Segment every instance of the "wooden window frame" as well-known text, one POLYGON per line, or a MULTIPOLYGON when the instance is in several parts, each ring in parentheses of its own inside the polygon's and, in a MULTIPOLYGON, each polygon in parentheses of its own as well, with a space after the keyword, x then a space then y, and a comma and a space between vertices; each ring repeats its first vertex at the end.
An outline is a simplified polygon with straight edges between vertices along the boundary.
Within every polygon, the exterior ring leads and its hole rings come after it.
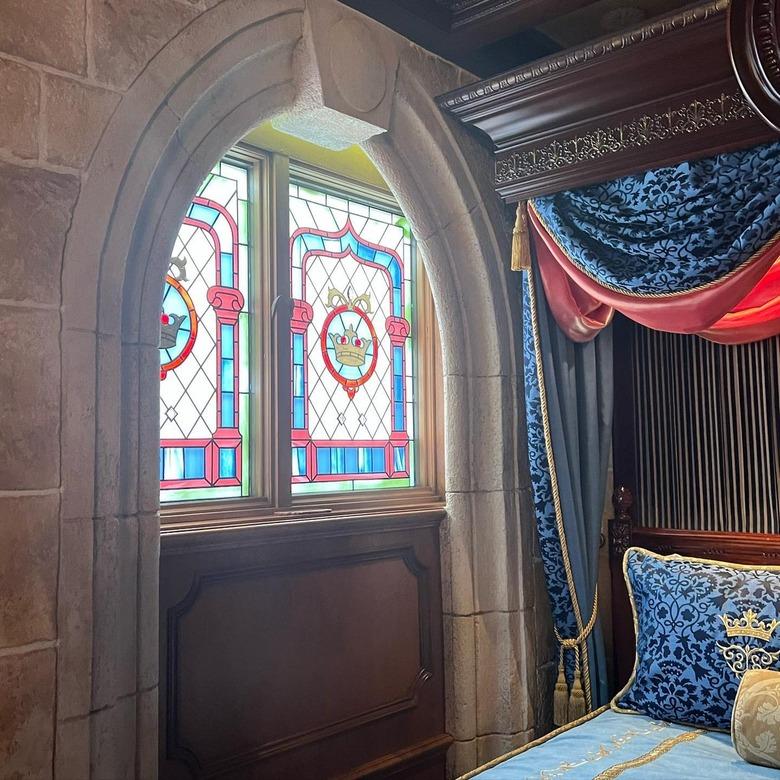
POLYGON ((290 319, 292 313, 289 260, 289 186, 292 178, 364 202, 403 213, 389 191, 240 142, 224 156, 250 166, 251 296, 252 304, 249 355, 252 371, 250 390, 252 414, 249 425, 251 440, 250 496, 162 503, 160 520, 167 530, 186 529, 197 525, 208 526, 311 519, 328 517, 373 516, 442 508, 443 502, 443 380, 440 339, 432 293, 419 256, 415 250, 415 401, 416 483, 414 487, 294 495, 291 491, 292 464, 291 433, 290 319))

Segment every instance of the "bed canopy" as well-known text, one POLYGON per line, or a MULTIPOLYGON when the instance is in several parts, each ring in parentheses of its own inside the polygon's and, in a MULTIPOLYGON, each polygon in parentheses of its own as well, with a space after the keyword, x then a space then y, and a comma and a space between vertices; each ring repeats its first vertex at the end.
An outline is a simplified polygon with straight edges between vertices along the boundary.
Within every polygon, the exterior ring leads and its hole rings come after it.
POLYGON ((780 49, 774 24, 775 0, 714 0, 535 63, 439 98, 444 110, 488 135, 494 144, 496 190, 507 203, 517 204, 512 263, 522 274, 524 381, 531 487, 559 658, 554 704, 556 725, 572 720, 607 701, 604 646, 598 619, 598 554, 611 436, 613 402, 611 318, 616 310, 650 328, 691 334, 727 344, 768 338, 780 332, 780 49))

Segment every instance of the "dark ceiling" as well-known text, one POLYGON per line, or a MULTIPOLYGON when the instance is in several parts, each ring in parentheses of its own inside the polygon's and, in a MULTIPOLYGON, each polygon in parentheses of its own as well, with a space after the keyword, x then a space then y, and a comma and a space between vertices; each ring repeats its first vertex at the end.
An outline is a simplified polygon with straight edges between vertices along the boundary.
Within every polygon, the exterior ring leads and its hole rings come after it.
POLYGON ((341 0, 348 5, 366 14, 426 48, 483 78, 495 75, 544 56, 635 26, 645 20, 689 4, 680 0, 555 0, 341 0))

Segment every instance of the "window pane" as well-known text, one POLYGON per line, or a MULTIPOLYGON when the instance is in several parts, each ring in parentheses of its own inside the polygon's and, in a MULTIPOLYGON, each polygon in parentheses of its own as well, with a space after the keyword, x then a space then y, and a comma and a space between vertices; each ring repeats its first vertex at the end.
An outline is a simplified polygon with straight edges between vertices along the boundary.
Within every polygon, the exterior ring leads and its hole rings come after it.
POLYGON ((290 188, 291 280, 293 302, 292 343, 292 493, 323 492, 407 486, 414 485, 414 357, 412 352, 414 329, 414 244, 405 217, 396 211, 357 200, 346 193, 325 190, 312 184, 301 182, 290 188))
POLYGON ((248 227, 249 169, 236 162, 223 161, 215 166, 190 205, 178 235, 165 284, 162 309, 160 348, 161 369, 160 476, 162 501, 241 496, 249 493, 248 342, 249 231, 248 227))

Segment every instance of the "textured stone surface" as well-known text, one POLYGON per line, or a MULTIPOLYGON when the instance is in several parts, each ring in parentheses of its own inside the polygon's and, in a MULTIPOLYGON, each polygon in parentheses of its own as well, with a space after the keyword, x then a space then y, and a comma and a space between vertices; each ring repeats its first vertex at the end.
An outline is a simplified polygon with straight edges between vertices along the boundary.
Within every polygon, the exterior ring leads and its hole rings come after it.
POLYGON ((53 723, 55 652, 53 648, 19 655, 0 656, 0 776, 11 779, 44 780, 51 777, 53 746, 53 723))
POLYGON ((2 23, 0 27, 0 51, 76 74, 86 74, 85 25, 85 3, 72 0, 3 0, 2 5, 2 23))
POLYGON ((79 189, 78 180, 73 176, 0 163, 0 245, 2 249, 3 272, 0 276, 0 299, 29 300, 43 303, 58 304, 60 297, 60 277, 65 236, 79 189))
POLYGON ((112 112, 118 103, 120 98, 118 94, 102 89, 84 85, 76 81, 56 76, 44 74, 44 88, 46 92, 46 158, 52 163, 80 168, 86 165, 112 112))
POLYGON ((96 712, 92 717, 91 744, 91 777, 98 780, 134 780, 145 776, 135 773, 136 749, 136 696, 129 696, 108 707, 96 712))
POLYGON ((11 647, 54 638, 56 633, 55 612, 57 576, 58 534, 58 495, 48 496, 0 497, 0 595, 0 647, 11 647))
POLYGON ((55 780, 84 780, 89 777, 90 753, 90 729, 91 719, 88 715, 82 718, 63 721, 58 721, 56 733, 55 768, 55 780))
POLYGON ((38 122, 40 103, 40 75, 27 67, 13 62, 0 59, 0 109, 3 119, 0 123, 0 145, 19 157, 26 158, 36 158, 38 153, 38 122))
POLYGON ((93 708, 111 707, 121 698, 136 690, 137 599, 138 595, 137 574, 138 527, 136 518, 103 518, 95 521, 95 538, 93 610, 94 656, 93 660, 92 699, 93 708))
POLYGON ((58 624, 60 642, 57 671, 58 719, 87 715, 91 707, 92 627, 92 572, 93 550, 93 519, 64 520, 61 530, 60 572, 59 581, 58 624))
POLYGON ((477 713, 478 734, 502 733, 511 734, 528 729, 531 715, 529 696, 534 694, 528 687, 536 682, 535 676, 528 678, 528 656, 532 654, 534 640, 529 613, 513 612, 509 613, 495 612, 475 616, 476 633, 477 685, 478 694, 477 713))
POLYGON ((0 305, 0 342, 3 346, 3 358, 0 362, 0 418, 0 490, 52 488, 59 486, 59 381, 60 369, 58 336, 59 316, 56 311, 30 310, 0 305))
POLYGON ((476 739, 464 741, 455 741, 449 750, 447 756, 447 777, 457 777, 477 767, 478 763, 477 758, 477 743, 476 739))
POLYGON ((447 518, 441 526, 440 540, 441 548, 443 595, 443 612, 459 615, 471 615, 474 611, 474 571, 472 529, 473 518, 472 493, 448 493, 446 497, 447 503, 447 518))
POLYGON ((474 616, 464 617, 444 615, 444 655, 446 674, 445 698, 447 711, 447 730, 456 739, 466 740, 476 734, 476 719, 477 693, 476 689, 475 620, 474 616))
POLYGON ((102 82, 120 88, 127 88, 159 49, 187 24, 199 14, 200 9, 169 0, 88 0, 91 4, 92 38, 91 43, 95 67, 95 75, 102 82))
POLYGON ((64 520, 92 517, 94 500, 94 469, 96 356, 96 335, 88 332, 64 330, 62 336, 62 360, 67 369, 63 374, 62 413, 62 440, 68 450, 63 454, 61 476, 63 487, 61 516, 64 520), (79 458, 67 457, 68 452, 79 452, 79 458))
POLYGON ((534 737, 533 731, 526 731, 513 734, 493 734, 481 736, 477 739, 477 764, 480 766, 521 746, 532 740, 534 737))

